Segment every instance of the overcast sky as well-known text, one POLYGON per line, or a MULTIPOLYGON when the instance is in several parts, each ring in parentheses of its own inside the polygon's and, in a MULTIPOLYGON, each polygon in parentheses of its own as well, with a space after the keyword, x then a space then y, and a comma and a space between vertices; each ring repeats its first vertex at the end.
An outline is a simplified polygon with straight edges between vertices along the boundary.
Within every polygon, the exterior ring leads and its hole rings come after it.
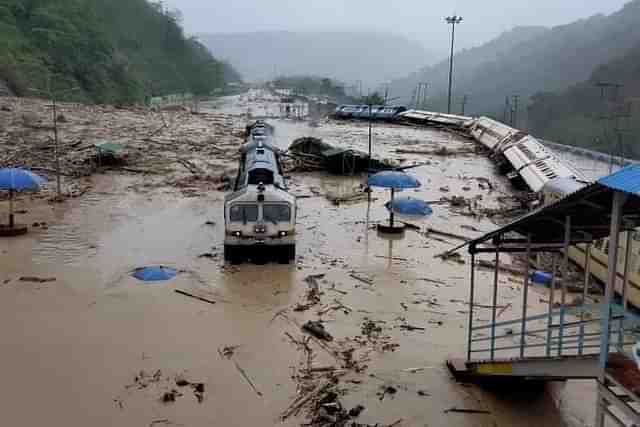
POLYGON ((621 8, 628 0, 442 0, 297 0, 165 0, 165 4, 183 11, 185 29, 190 33, 213 32, 247 32, 271 30, 367 30, 390 31, 405 35, 439 51, 449 36, 442 17, 456 13, 465 17, 460 30, 457 47, 470 47, 479 45, 502 32, 518 25, 542 25, 551 26, 563 24, 598 13, 609 14, 621 8))

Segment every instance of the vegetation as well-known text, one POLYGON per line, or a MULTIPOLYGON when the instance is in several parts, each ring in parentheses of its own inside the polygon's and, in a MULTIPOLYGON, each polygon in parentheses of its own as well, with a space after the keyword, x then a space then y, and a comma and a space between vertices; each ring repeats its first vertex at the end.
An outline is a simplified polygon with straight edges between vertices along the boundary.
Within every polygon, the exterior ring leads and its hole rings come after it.
MULTIPOLYGON (((478 48, 461 51, 456 55, 454 69, 454 99, 452 112, 460 113, 462 95, 468 95, 467 112, 474 114, 494 113, 502 118, 506 96, 520 95, 519 127, 523 127, 526 122, 526 107, 530 97, 540 91, 562 91, 570 86, 589 79, 597 67, 623 56, 640 42, 640 0, 632 0, 619 11, 608 16, 598 15, 554 28, 529 27, 517 28, 478 48)), ((429 108, 447 111, 448 61, 443 62, 425 69, 394 84, 391 91, 395 95, 404 95, 408 101, 418 82, 429 82, 429 108)), ((464 24, 459 31, 464 32, 464 24)))
POLYGON ((273 82, 274 87, 278 89, 292 89, 295 93, 305 95, 324 95, 336 99, 345 99, 345 93, 343 85, 328 78, 309 76, 283 76, 275 79, 273 82))
POLYGON ((567 144, 580 146, 617 155, 640 158, 640 124, 637 100, 640 95, 640 43, 624 56, 599 67, 593 73, 589 80, 575 85, 564 91, 556 93, 548 92, 539 93, 533 96, 528 112, 529 125, 531 132, 544 138, 567 144), (617 88, 611 84, 622 85, 617 88))
POLYGON ((385 97, 379 93, 375 92, 367 96, 364 96, 355 100, 356 105, 357 104, 368 105, 384 105, 385 103, 385 97))
POLYGON ((141 102, 150 97, 173 93, 190 92, 196 95, 208 94, 226 82, 239 80, 239 75, 228 65, 214 59, 208 51, 197 39, 186 37, 180 25, 180 12, 164 10, 161 4, 144 0, 0 0, 0 76, 17 95, 27 95, 32 92, 52 90, 59 98, 98 103, 130 103, 141 102))

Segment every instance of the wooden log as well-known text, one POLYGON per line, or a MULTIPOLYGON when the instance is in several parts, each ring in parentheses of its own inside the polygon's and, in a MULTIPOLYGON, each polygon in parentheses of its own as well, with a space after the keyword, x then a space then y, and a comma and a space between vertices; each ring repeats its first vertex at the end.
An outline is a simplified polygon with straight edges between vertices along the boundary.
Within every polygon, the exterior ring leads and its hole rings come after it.
POLYGON ((174 292, 192 298, 211 304, 216 304, 217 302, 200 296, 196 295, 190 293, 179 289, 175 289, 174 292))

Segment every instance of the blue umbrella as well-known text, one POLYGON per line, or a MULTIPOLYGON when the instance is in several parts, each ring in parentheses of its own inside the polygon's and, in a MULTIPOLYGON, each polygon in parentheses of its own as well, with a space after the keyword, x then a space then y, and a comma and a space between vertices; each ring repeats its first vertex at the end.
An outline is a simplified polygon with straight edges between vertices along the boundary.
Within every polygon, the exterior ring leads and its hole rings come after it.
POLYGON ((0 189, 12 191, 37 190, 39 189, 41 184, 45 183, 46 179, 27 170, 18 168, 5 168, 0 170, 0 189))
MULTIPOLYGON (((369 177, 367 182, 369 186, 387 188, 391 189, 391 203, 393 206, 395 195, 395 190, 400 189, 418 188, 422 185, 416 178, 403 172, 397 171, 383 171, 370 176, 369 177)), ((394 211, 390 210, 390 228, 393 228, 394 224, 394 211)))
POLYGON ((399 215, 415 217, 427 217, 433 214, 433 210, 428 203, 422 200, 410 197, 401 197, 389 202, 385 205, 389 211, 399 215))
POLYGON ((13 200, 14 192, 18 191, 33 190, 38 190, 43 183, 46 182, 46 179, 27 170, 18 168, 4 168, 0 170, 0 190, 9 190, 10 202, 9 227, 14 228, 13 200))
POLYGON ((383 171, 370 176, 367 182, 370 187, 378 187, 394 189, 400 189, 417 188, 421 186, 421 183, 414 177, 403 172, 395 171, 383 171))
POLYGON ((176 276, 177 270, 168 267, 160 266, 150 266, 136 269, 132 274, 132 276, 139 280, 147 282, 150 281, 164 281, 169 280, 176 276))

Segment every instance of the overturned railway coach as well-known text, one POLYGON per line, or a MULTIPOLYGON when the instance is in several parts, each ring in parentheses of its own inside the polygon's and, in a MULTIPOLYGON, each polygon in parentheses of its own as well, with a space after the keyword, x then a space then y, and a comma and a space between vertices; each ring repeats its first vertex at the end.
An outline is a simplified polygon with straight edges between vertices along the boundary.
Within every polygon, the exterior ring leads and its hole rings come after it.
POLYGON ((282 171, 279 151, 273 143, 273 130, 263 122, 258 122, 248 127, 248 139, 241 149, 238 173, 232 193, 226 195, 224 204, 225 226, 224 248, 225 260, 238 264, 248 258, 255 259, 265 259, 274 256, 280 263, 289 263, 295 259, 295 230, 297 209, 295 197, 288 192, 282 171))
MULTIPOLYGON (((552 203, 578 190, 588 184, 588 180, 569 164, 559 159, 552 149, 532 136, 489 118, 482 117, 475 120, 470 129, 472 136, 481 144, 490 150, 503 171, 515 183, 537 193, 541 202, 545 204, 552 203)), ((629 290, 628 295, 630 303, 640 309, 640 229, 625 232, 621 236, 620 256, 618 257, 616 291, 621 294, 625 275, 624 268, 627 256, 630 260, 627 275, 629 282, 629 290)), ((569 258, 584 269, 588 264, 590 273, 603 283, 607 281, 609 238, 598 241, 587 250, 586 244, 569 247, 569 258)))

